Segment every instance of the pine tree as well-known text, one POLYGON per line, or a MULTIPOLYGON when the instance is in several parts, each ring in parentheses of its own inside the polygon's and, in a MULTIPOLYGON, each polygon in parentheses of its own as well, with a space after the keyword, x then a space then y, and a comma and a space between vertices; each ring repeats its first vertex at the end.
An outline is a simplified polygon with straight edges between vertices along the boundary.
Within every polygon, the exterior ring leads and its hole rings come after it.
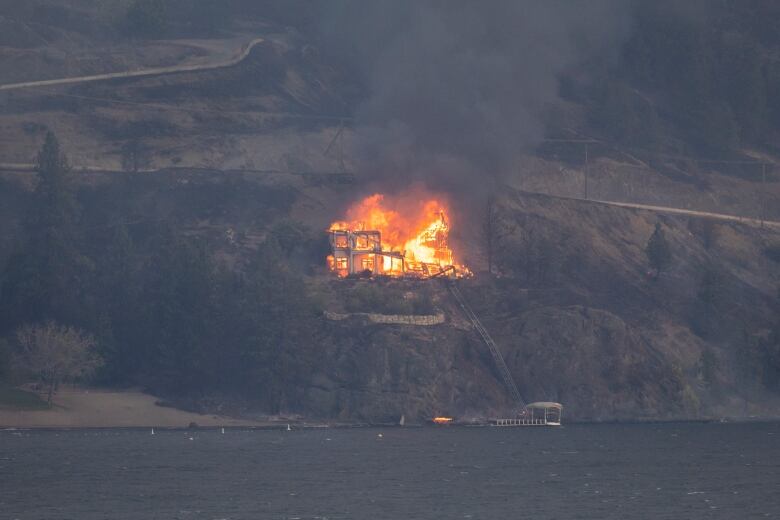
POLYGON ((30 213, 25 230, 25 243, 11 258, 4 273, 0 301, 0 330, 14 328, 26 323, 49 319, 70 323, 78 322, 86 300, 81 293, 86 288, 85 277, 91 267, 90 261, 80 253, 77 227, 80 209, 75 196, 70 167, 55 135, 49 131, 37 158, 38 183, 35 189, 30 213))
POLYGON ((217 345, 214 322, 214 267, 204 244, 198 241, 177 236, 172 230, 165 229, 160 235, 161 245, 146 267, 142 292, 140 299, 147 302, 140 315, 144 328, 144 347, 136 353, 141 356, 140 364, 146 366, 148 381, 154 388, 171 392, 185 393, 201 391, 212 383, 214 362, 210 356, 213 352, 213 346, 217 345))
POLYGON ((660 223, 656 223, 654 231, 647 243, 645 250, 650 266, 656 273, 656 275, 660 275, 668 266, 671 262, 672 256, 670 247, 660 223))
POLYGON ((102 247, 100 253, 96 255, 96 270, 92 292, 101 303, 97 323, 94 330, 106 363, 105 369, 100 375, 114 382, 124 383, 137 374, 141 360, 136 352, 143 338, 138 326, 138 318, 143 306, 140 301, 141 280, 140 273, 140 260, 133 241, 123 222, 118 222, 111 227, 101 243, 102 247))

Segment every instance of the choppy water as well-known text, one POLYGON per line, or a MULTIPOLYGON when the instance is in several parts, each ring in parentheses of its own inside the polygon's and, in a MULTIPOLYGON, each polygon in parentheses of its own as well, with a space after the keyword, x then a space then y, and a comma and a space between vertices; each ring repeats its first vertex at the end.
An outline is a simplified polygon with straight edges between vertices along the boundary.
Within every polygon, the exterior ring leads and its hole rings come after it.
POLYGON ((780 518, 780 424, 669 424, 661 425, 570 425, 559 429, 501 428, 330 429, 295 431, 204 430, 192 432, 121 430, 0 432, 0 519, 364 519, 493 519, 497 518, 574 519, 697 519, 780 518))

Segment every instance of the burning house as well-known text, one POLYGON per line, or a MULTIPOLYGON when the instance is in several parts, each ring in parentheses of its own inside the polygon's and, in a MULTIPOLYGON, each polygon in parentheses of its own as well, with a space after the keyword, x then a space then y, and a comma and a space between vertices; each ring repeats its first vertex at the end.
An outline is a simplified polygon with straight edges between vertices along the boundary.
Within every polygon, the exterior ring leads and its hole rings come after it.
POLYGON ((385 198, 381 195, 371 195, 350 208, 347 214, 349 220, 334 222, 329 229, 332 254, 327 258, 329 269, 342 277, 354 274, 368 272, 375 274, 424 278, 443 275, 458 277, 468 274, 468 269, 455 263, 453 259, 453 253, 449 246, 449 226, 444 205, 435 200, 431 200, 410 211, 404 212, 385 208, 385 198))
POLYGON ((403 255, 397 252, 382 250, 381 239, 381 232, 376 230, 352 230, 348 228, 331 228, 330 233, 330 244, 333 252, 328 258, 329 268, 341 277, 368 271, 373 273, 382 274, 386 272, 404 272, 405 268, 403 255))

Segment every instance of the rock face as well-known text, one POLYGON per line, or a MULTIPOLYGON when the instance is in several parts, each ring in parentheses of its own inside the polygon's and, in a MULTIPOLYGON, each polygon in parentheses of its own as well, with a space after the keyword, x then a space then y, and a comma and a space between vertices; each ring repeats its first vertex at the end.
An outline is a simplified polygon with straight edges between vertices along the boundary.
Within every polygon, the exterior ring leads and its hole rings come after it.
MULTIPOLYGON (((776 337, 771 332, 778 323, 777 281, 780 277, 780 263, 771 261, 763 253, 767 243, 780 240, 775 232, 755 230, 732 223, 711 223, 705 236, 699 236, 699 223, 683 217, 660 217, 654 213, 515 194, 503 207, 503 217, 517 226, 500 246, 498 276, 481 275, 458 282, 465 297, 498 345, 525 401, 549 400, 563 402, 565 420, 670 420, 715 417, 780 416, 780 405, 776 337), (645 243, 660 219, 674 254, 670 268, 657 279, 646 277, 645 243)), ((307 414, 360 420, 395 421, 400 417, 426 419, 440 413, 460 417, 494 417, 512 413, 514 408, 487 351, 442 285, 428 284, 437 288, 432 299, 447 318, 444 324, 422 327, 349 319, 329 322, 321 340, 323 355, 314 383, 307 390, 307 414)))
POLYGON ((611 420, 673 417, 682 413, 684 383, 678 372, 633 329, 617 316, 603 310, 573 306, 565 308, 548 307, 531 311, 511 320, 501 332, 501 337, 505 338, 505 358, 516 379, 521 392, 529 400, 552 400, 565 403, 568 416, 576 419, 611 420))
POLYGON ((314 416, 374 422, 397 422, 403 414, 410 420, 424 421, 438 415, 454 415, 460 417, 487 417, 509 406, 505 392, 494 375, 490 358, 468 333, 446 324, 426 327, 374 324, 355 320, 350 323, 332 322, 327 323, 326 337, 321 340, 324 350, 320 365, 307 392, 306 413, 314 416))
MULTIPOLYGON (((486 346, 480 342, 472 331, 454 327, 452 322, 432 327, 375 324, 357 319, 329 323, 326 337, 321 340, 324 350, 320 365, 307 390, 305 414, 320 417, 336 417, 344 421, 395 422, 403 415, 421 422, 439 414, 467 419, 510 416, 515 410, 497 373, 486 346)), ((565 308, 548 307, 531 311, 505 321, 502 327, 494 326, 494 334, 521 393, 527 401, 554 400, 565 404, 567 418, 577 420, 617 420, 685 417, 685 384, 680 373, 634 330, 618 317, 606 311, 573 306, 565 308)))

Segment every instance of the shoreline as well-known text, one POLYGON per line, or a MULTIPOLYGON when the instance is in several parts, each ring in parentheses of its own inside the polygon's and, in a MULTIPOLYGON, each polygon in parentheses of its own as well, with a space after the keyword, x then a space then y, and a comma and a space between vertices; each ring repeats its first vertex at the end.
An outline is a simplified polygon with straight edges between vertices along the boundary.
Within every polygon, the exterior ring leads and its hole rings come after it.
MULTIPOLYGON (((0 431, 28 430, 123 429, 196 430, 231 429, 285 430, 289 427, 295 430, 326 428, 339 429, 359 428, 482 427, 490 426, 489 421, 479 422, 456 421, 446 426, 412 422, 400 427, 398 423, 357 421, 353 422, 329 421, 325 419, 286 418, 254 419, 231 417, 214 414, 201 414, 167 406, 160 406, 158 397, 136 390, 116 390, 70 387, 65 387, 55 395, 52 409, 28 409, 0 408, 0 431)), ((693 423, 735 424, 752 423, 774 423, 780 421, 780 417, 755 415, 750 417, 717 417, 650 419, 580 420, 565 421, 563 427, 571 425, 615 425, 693 423)))
POLYGON ((89 388, 65 387, 55 394, 52 407, 47 409, 36 409, 0 408, 0 429, 72 429, 105 428, 186 428, 193 424, 199 427, 234 427, 267 426, 269 422, 235 418, 213 414, 200 414, 157 404, 158 397, 136 390, 127 390, 121 391, 89 388))
MULTIPOLYGON (((257 422, 253 424, 237 424, 221 426, 208 425, 186 426, 151 426, 147 425, 95 426, 78 425, 62 426, 12 426, 0 425, 0 432, 83 431, 117 430, 128 431, 146 431, 152 429, 156 432, 204 432, 225 430, 226 431, 295 431, 328 429, 333 430, 364 429, 436 429, 495 428, 513 430, 531 428, 518 426, 514 427, 505 426, 499 427, 488 423, 470 424, 456 424, 444 426, 430 424, 409 424, 402 426, 395 424, 384 424, 358 423, 352 424, 308 423, 304 424, 289 422, 290 430, 287 430, 288 423, 265 423, 257 422)), ((780 423, 780 418, 758 418, 743 420, 671 420, 620 422, 596 422, 582 421, 567 423, 560 426, 536 427, 532 429, 556 430, 570 426, 641 426, 656 425, 661 426, 695 424, 727 425, 770 424, 780 423)))

